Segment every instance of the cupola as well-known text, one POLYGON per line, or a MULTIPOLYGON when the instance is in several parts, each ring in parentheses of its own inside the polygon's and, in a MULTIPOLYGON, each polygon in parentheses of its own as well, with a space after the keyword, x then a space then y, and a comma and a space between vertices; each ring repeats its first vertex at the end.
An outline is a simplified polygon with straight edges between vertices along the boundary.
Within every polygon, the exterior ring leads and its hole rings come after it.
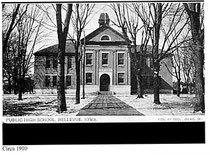
POLYGON ((110 20, 108 14, 106 13, 101 13, 98 21, 99 25, 99 27, 107 25, 108 27, 109 25, 110 20))

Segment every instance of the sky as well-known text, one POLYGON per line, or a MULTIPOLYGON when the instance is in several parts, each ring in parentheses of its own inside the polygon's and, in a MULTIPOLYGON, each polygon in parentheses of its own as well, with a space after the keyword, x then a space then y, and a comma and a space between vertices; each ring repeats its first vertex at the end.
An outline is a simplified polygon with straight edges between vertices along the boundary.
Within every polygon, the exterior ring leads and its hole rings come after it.
MULTIPOLYGON (((98 3, 100 4, 96 4, 93 11, 88 20, 89 21, 84 30, 85 31, 85 35, 87 35, 95 30, 99 27, 98 20, 101 13, 108 13, 110 19, 111 19, 115 18, 112 16, 114 15, 111 9, 108 5, 108 3, 98 3)), ((58 43, 57 34, 56 28, 54 28, 50 27, 50 30, 46 28, 43 28, 46 34, 48 34, 43 41, 35 46, 35 48, 34 53, 39 50, 43 49, 58 43)), ((50 16, 51 16, 54 23, 56 23, 56 18, 55 11, 54 9, 50 9, 50 16)), ((73 34, 73 27, 70 20, 69 33, 72 34, 73 34)), ((53 25, 51 21, 47 19, 46 23, 50 25, 53 25)), ((64 21, 65 16, 65 12, 62 12, 62 17, 64 21)), ((51 5, 51 3, 45 3, 46 6, 51 5)), ((30 72, 31 73, 33 73, 34 72, 33 67, 30 72)), ((82 34, 82 39, 84 36, 84 31, 82 34)), ((110 21, 110 26, 113 26, 113 23, 112 25, 110 21)), ((115 25, 115 29, 117 29, 116 27, 115 25)), ((34 61, 33 59, 32 62, 34 61)))
MULTIPOLYGON (((108 13, 110 20, 110 26, 116 30, 120 32, 121 30, 111 22, 112 21, 116 21, 115 15, 114 12, 110 6, 108 6, 112 3, 95 3, 95 8, 94 6, 93 12, 88 19, 89 22, 88 23, 84 29, 85 33, 85 35, 87 35, 95 30, 99 27, 98 20, 101 13, 108 13)), ((36 50, 40 50, 40 47, 43 47, 43 45, 46 45, 44 46, 46 49, 46 47, 51 45, 59 43, 58 42, 57 37, 57 33, 55 28, 54 27, 54 31, 50 31, 50 33, 50 34, 41 44, 36 47, 36 50)), ((69 32, 71 34, 73 34, 73 30, 74 31, 72 27, 73 27, 71 22, 70 21, 69 32)), ((54 18, 53 20, 55 21, 55 10, 51 10, 50 13, 51 13, 51 17, 54 18)), ((140 35, 137 35, 137 43, 140 44, 140 35)), ((62 17, 64 21, 65 16, 65 12, 62 12, 62 17)), ((49 30, 46 29, 46 33, 49 32, 49 30)), ((84 36, 84 32, 82 35, 82 39, 84 36)), ((47 4, 44 5, 51 5, 51 3, 47 4)), ((48 21, 49 24, 52 22, 48 21)))
MULTIPOLYGON (((111 20, 112 17, 113 19, 113 13, 111 9, 108 5, 108 3, 105 4, 101 3, 100 4, 96 4, 94 8, 93 12, 89 18, 90 21, 89 21, 84 30, 85 31, 85 35, 87 35, 92 32, 99 27, 98 20, 101 13, 108 13, 111 20)), ((42 48, 44 44, 45 45, 44 48, 45 48, 54 44, 57 44, 58 40, 57 39, 57 33, 55 28, 54 30, 56 31, 51 31, 50 30, 50 35, 44 40, 44 42, 36 47, 36 50, 39 50, 41 46, 42 48)), ((73 29, 70 21, 69 32, 71 34, 73 33, 73 29)), ((52 9, 51 14, 52 18, 54 15, 54 22, 55 20, 55 11, 53 10, 52 9)), ((63 17, 63 21, 64 19, 65 12, 62 12, 63 17)), ((46 33, 49 32, 49 30, 46 29, 46 33)), ((82 39, 84 36, 84 32, 82 35, 82 39)))

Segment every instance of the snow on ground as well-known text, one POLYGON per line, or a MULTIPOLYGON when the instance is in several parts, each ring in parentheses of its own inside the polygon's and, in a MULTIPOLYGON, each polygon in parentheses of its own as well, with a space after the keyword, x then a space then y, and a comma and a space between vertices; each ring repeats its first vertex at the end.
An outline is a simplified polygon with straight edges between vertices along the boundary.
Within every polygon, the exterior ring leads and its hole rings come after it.
MULTIPOLYGON (((81 108, 82 108, 93 100, 97 96, 87 96, 86 94, 86 99, 81 99, 81 104, 75 104, 75 96, 70 95, 66 95, 67 111, 60 114, 56 113, 57 107, 57 95, 53 95, 23 94, 23 100, 19 101, 17 99, 17 95, 11 94, 4 94, 3 97, 3 115, 6 116, 76 116, 81 108)), ((160 94, 160 100, 162 104, 158 105, 153 103, 153 94, 146 94, 143 99, 136 99, 136 95, 130 95, 122 96, 116 95, 116 97, 133 107, 140 112, 147 116, 164 115, 176 116, 191 115, 204 115, 201 113, 193 113, 193 110, 195 98, 194 95, 182 94, 180 98, 175 95, 171 94, 160 94)))
POLYGON ((5 94, 7 95, 3 95, 3 115, 6 116, 66 116, 64 115, 71 116, 76 116, 80 109, 89 103, 95 96, 86 96, 86 98, 80 100, 80 104, 75 104, 75 98, 74 96, 66 95, 66 97, 67 111, 60 114, 56 113, 57 107, 57 96, 55 95, 25 94, 23 96, 23 100, 18 101, 17 99, 17 95, 9 94, 5 94))
POLYGON ((169 115, 173 116, 173 115, 177 116, 190 115, 203 115, 201 112, 193 113, 194 109, 193 109, 195 102, 195 95, 183 94, 181 94, 181 97, 177 97, 176 95, 172 94, 161 94, 160 96, 160 100, 161 104, 159 105, 153 103, 154 97, 154 95, 152 94, 146 94, 143 99, 136 99, 136 95, 119 96, 115 96, 117 97, 128 104, 133 107, 140 112, 147 116, 162 115, 169 115))

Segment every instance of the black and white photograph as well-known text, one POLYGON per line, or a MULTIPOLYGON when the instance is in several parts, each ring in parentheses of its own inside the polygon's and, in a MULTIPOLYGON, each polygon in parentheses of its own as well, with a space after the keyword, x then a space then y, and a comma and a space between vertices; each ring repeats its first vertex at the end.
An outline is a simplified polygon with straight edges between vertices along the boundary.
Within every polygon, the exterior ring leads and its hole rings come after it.
MULTIPOLYGON (((177 131, 183 131, 180 136, 185 134, 191 127, 199 130, 197 136, 195 131, 190 130, 185 139, 162 140, 160 143, 172 142, 177 143, 205 143, 205 71, 204 16, 204 1, 130 1, 124 2, 114 1, 110 2, 92 1, 75 2, 71 1, 57 2, 50 1, 38 2, 6 2, 1 3, 2 11, 2 107, 3 133, 7 133, 17 127, 18 132, 22 128, 22 132, 27 130, 17 125, 52 125, 48 129, 57 124, 61 126, 67 125, 72 131, 76 131, 77 127, 91 130, 94 123, 98 133, 105 132, 116 125, 121 124, 122 129, 126 123, 132 127, 132 123, 139 126, 134 130, 128 127, 130 132, 137 132, 137 128, 147 131, 155 128, 162 133, 162 128, 173 129, 177 127, 177 131), (167 125, 159 129, 158 124, 167 125), (187 129, 181 129, 183 122, 187 129), (191 134, 200 140, 193 140, 191 134)), ((4 138, 3 145, 16 145, 4 138)), ((147 138, 146 143, 159 143, 155 140, 150 142, 147 138)), ((80 143, 79 139, 74 138, 75 144, 80 143)), ((110 138, 110 143, 119 143, 115 138, 113 142, 110 138)), ((13 140, 22 139, 19 134, 13 140)), ((58 125, 54 129, 60 133, 58 125)), ((86 144, 89 140, 80 142, 86 144)), ((129 138, 128 143, 133 143, 129 138)), ((138 139, 133 141, 138 144, 138 139)), ((54 131, 49 132, 55 135, 54 131)), ((27 142, 22 144, 27 145, 27 142)))

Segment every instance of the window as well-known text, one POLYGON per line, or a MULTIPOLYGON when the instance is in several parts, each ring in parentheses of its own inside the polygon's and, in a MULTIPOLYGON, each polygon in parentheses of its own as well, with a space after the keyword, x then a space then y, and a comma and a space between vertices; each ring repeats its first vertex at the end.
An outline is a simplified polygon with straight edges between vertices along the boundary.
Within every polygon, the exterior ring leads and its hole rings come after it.
POLYGON ((53 76, 53 87, 57 86, 57 76, 53 76))
POLYGON ((150 68, 153 68, 153 60, 154 59, 150 58, 150 68))
POLYGON ((68 69, 71 68, 72 68, 72 59, 69 55, 68 57, 68 58, 67 62, 68 60, 67 65, 68 69))
POLYGON ((124 65, 124 53, 118 53, 118 65, 124 65))
POLYGON ((124 73, 118 73, 118 84, 124 84, 124 73))
POLYGON ((153 59, 150 57, 148 57, 147 60, 147 66, 151 68, 153 68, 153 59))
POLYGON ((101 38, 102 41, 106 40, 110 40, 109 36, 107 35, 103 35, 101 38))
POLYGON ((66 77, 66 86, 71 86, 71 76, 69 75, 67 76, 66 77))
POLYGON ((50 57, 48 56, 46 56, 46 68, 50 68, 50 57))
POLYGON ((102 53, 102 65, 108 65, 108 53, 102 53))
POLYGON ((57 62, 57 57, 55 55, 53 58, 53 68, 57 68, 58 60, 57 62))
POLYGON ((50 87, 50 76, 45 76, 45 87, 48 87, 46 88, 50 87))
POLYGON ((86 53, 86 65, 92 65, 92 53, 86 53))
POLYGON ((86 84, 91 84, 92 82, 92 73, 86 73, 86 84))

